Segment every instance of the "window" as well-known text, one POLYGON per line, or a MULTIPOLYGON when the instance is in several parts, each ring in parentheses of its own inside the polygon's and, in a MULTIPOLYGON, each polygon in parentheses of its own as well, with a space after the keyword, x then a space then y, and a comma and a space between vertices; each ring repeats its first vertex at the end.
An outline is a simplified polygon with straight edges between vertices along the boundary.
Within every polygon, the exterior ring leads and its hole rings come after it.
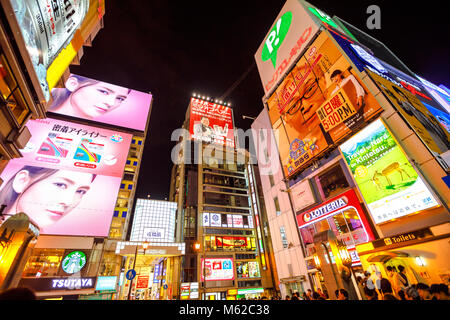
POLYGON ((135 160, 133 163, 133 166, 137 166, 138 164, 137 160, 136 162, 135 160))
POLYGON ((123 182, 120 187, 122 189, 126 188, 125 187, 125 184, 123 182))
POLYGON ((276 213, 277 216, 281 214, 281 211, 279 203, 278 197, 275 197, 274 200, 275 207, 276 213))
POLYGON ((284 226, 280 226, 280 232, 283 248, 288 248, 288 242, 285 229, 284 226))
POLYGON ((318 185, 322 195, 324 199, 336 196, 343 192, 349 186, 348 182, 340 165, 337 165, 331 169, 321 174, 316 177, 316 181, 318 185))
POLYGON ((128 185, 128 190, 132 190, 133 185, 129 184, 131 185, 128 185))
POLYGON ((275 183, 274 184, 274 180, 271 170, 269 173, 269 178, 270 186, 273 187, 275 183))
POLYGON ((136 144, 136 140, 134 138, 132 141, 132 144, 136 144))
POLYGON ((138 145, 142 145, 142 140, 139 140, 138 143, 138 145))
POLYGON ((117 211, 116 209, 114 212, 114 217, 118 217, 119 213, 118 209, 117 211))
POLYGON ((0 52, 0 93, 7 106, 18 123, 22 125, 25 119, 29 113, 29 108, 17 83, 7 61, 5 56, 1 50, 0 52))
POLYGON ((130 159, 129 161, 128 159, 126 162, 127 165, 130 165, 131 163, 130 159))

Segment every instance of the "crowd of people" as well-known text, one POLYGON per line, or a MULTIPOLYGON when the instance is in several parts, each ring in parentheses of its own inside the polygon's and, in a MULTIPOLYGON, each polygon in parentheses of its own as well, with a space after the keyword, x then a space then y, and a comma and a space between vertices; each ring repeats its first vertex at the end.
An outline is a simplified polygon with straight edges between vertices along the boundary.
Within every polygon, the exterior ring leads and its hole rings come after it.
MULTIPOLYGON (((405 269, 401 264, 397 268, 393 266, 386 267, 388 278, 383 277, 382 273, 378 271, 373 275, 367 271, 364 274, 364 278, 358 275, 356 278, 360 295, 363 300, 449 300, 450 298, 448 285, 441 283, 437 283, 430 286, 424 283, 411 284, 405 273, 405 269)), ((300 296, 297 291, 290 295, 286 295, 283 300, 351 300, 346 289, 342 288, 335 290, 335 297, 331 298, 326 290, 317 289, 317 291, 313 291, 309 289, 300 296)), ((282 300, 280 297, 276 297, 271 300, 282 300)))

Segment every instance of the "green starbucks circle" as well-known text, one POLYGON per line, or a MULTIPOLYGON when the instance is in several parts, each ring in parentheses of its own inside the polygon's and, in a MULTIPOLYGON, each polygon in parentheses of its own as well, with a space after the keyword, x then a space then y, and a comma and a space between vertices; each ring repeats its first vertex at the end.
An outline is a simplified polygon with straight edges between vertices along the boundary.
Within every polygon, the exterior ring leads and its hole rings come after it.
POLYGON ((87 259, 86 255, 84 252, 80 251, 73 251, 66 255, 62 262, 62 267, 63 271, 69 274, 77 273, 78 272, 85 266, 87 259))

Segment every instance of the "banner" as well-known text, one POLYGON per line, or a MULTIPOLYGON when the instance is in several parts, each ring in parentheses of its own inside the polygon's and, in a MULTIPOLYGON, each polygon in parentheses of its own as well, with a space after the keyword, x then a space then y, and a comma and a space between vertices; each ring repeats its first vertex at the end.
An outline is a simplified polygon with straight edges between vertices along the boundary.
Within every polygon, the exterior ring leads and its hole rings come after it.
POLYGON ((234 280, 234 273, 233 262, 234 264, 233 258, 205 258, 207 259, 201 258, 202 271, 201 276, 201 281, 211 281, 230 280, 234 280))
POLYGON ((341 145, 340 149, 349 168, 368 206, 370 214, 376 224, 381 223, 417 212, 438 206, 439 204, 409 161, 403 151, 382 121, 379 119, 374 122, 341 145))
POLYGON ((312 44, 268 100, 267 104, 272 125, 274 130, 279 129, 280 133, 279 145, 280 155, 286 175, 290 177, 316 158, 322 155, 331 147, 361 128, 370 119, 383 110, 372 95, 357 77, 349 63, 336 46, 326 32, 322 32, 312 44), (287 139, 289 148, 283 145, 287 139))
POLYGON ((233 121, 232 112, 231 108, 221 105, 195 98, 191 98, 190 107, 190 133, 191 139, 212 143, 234 148, 235 144, 234 138, 233 121))

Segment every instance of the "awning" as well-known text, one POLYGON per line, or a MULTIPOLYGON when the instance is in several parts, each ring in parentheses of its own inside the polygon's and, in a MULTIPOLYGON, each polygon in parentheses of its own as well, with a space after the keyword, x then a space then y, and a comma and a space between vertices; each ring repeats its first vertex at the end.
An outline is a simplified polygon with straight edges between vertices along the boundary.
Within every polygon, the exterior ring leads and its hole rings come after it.
POLYGON ((407 253, 398 251, 381 251, 383 252, 378 252, 370 255, 367 259, 367 262, 381 262, 383 263, 393 258, 400 257, 406 257, 411 256, 407 253))

